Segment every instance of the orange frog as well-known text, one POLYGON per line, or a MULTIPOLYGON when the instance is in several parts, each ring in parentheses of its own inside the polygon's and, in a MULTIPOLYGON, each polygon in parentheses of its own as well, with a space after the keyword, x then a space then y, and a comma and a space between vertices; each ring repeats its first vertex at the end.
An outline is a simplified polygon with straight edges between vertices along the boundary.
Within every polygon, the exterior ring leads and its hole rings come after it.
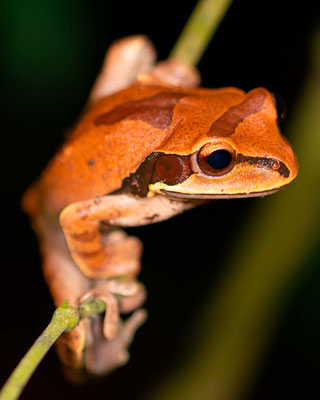
POLYGON ((61 337, 57 346, 60 357, 69 370, 103 374, 127 362, 128 354, 127 349, 136 331, 146 318, 146 311, 139 309, 145 298, 145 289, 136 279, 140 270, 141 243, 137 238, 126 235, 120 228, 148 224, 164 220, 211 199, 263 196, 276 192, 292 181, 297 176, 297 162, 290 146, 279 132, 276 100, 272 94, 262 87, 247 92, 231 87, 216 89, 198 88, 199 74, 195 69, 180 62, 170 60, 155 64, 155 52, 149 40, 141 35, 116 41, 108 52, 102 69, 93 88, 85 111, 38 180, 24 195, 23 207, 30 216, 40 242, 45 277, 56 305, 67 299, 75 306, 93 297, 103 299, 107 305, 105 316, 82 321, 75 330, 61 337), (119 313, 133 312, 125 322, 120 320, 119 313))

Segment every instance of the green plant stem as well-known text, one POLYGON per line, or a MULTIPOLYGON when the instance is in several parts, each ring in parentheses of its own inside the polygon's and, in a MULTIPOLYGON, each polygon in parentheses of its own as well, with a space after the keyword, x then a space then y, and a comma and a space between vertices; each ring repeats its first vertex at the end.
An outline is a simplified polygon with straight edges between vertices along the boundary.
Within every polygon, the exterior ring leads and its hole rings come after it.
POLYGON ((13 372, 0 392, 0 400, 13 400, 17 399, 23 390, 26 384, 41 361, 60 335, 64 332, 70 332, 76 327, 81 319, 88 317, 94 314, 105 312, 105 304, 102 300, 94 299, 93 300, 76 308, 71 306, 68 301, 63 302, 56 310, 53 315, 51 322, 23 358, 13 372))
POLYGON ((105 302, 101 300, 96 298, 93 298, 89 301, 85 303, 82 303, 78 309, 80 320, 87 318, 93 315, 98 314, 105 312, 106 308, 106 306, 105 302))
POLYGON ((233 0, 199 0, 187 23, 184 28, 170 54, 170 58, 179 60, 195 66, 197 65, 209 42, 215 32, 228 9, 232 1, 233 0))

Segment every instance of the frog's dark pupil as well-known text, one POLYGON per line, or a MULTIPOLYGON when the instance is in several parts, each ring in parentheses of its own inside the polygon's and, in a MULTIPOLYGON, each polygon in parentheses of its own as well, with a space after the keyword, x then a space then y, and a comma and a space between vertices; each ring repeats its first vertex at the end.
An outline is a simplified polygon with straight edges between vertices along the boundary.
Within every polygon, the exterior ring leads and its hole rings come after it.
POLYGON ((221 150, 217 150, 211 153, 207 158, 207 162, 210 167, 216 170, 221 170, 229 166, 232 160, 232 156, 230 152, 226 150, 222 149, 221 150))

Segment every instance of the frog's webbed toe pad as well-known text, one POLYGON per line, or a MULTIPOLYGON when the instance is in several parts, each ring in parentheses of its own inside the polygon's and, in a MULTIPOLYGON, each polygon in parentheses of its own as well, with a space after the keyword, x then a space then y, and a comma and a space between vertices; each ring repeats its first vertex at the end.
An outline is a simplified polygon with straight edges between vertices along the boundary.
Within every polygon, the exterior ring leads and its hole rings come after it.
POLYGON ((164 61, 158 62, 154 68, 150 71, 145 72, 141 72, 138 76, 138 81, 148 84, 160 84, 163 82, 174 86, 195 87, 200 85, 201 79, 200 74, 196 68, 184 62, 172 59, 169 59, 164 61))
POLYGON ((115 369, 124 365, 128 362, 129 358, 128 348, 130 345, 138 328, 146 321, 147 313, 145 309, 139 309, 130 316, 125 322, 121 323, 117 336, 115 338, 108 340, 105 339, 101 330, 98 324, 95 324, 94 329, 94 333, 95 339, 91 347, 87 349, 85 359, 86 368, 91 374, 102 375, 109 373, 115 369))

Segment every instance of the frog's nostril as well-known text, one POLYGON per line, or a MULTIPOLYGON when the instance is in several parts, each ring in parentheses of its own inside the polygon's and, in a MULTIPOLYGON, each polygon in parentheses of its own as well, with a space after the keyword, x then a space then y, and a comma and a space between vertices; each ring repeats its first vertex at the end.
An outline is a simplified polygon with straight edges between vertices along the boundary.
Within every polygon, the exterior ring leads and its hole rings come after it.
POLYGON ((277 160, 273 160, 271 164, 271 168, 274 170, 279 170, 279 169, 281 165, 279 161, 277 160))

